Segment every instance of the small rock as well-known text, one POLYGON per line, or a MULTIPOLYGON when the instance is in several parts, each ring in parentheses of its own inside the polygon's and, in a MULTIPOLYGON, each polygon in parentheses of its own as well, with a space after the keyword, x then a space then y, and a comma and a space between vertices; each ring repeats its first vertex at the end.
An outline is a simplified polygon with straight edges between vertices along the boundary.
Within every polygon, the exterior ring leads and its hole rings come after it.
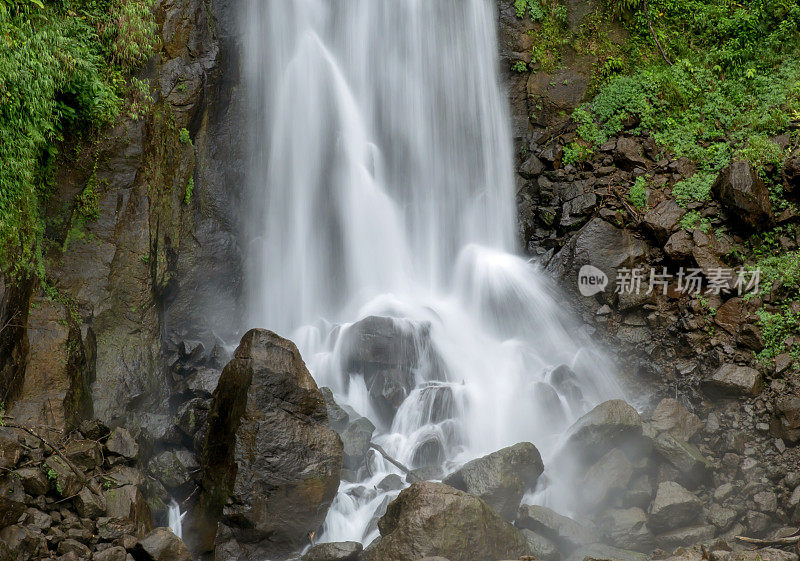
POLYGON ((127 552, 124 547, 115 546, 104 550, 95 552, 92 558, 95 561, 126 561, 127 556, 127 552))
POLYGON ((672 199, 669 199, 660 203, 653 209, 646 213, 643 218, 644 225, 653 235, 660 244, 665 243, 676 228, 682 217, 686 214, 686 210, 681 207, 672 199))
POLYGON ((646 525, 647 516, 641 508, 629 508, 627 509, 606 509, 596 520, 598 527, 606 537, 611 545, 624 549, 646 552, 652 551, 654 544, 654 537, 646 525))
POLYGON ((110 453, 124 457, 129 460, 135 459, 138 455, 139 448, 138 445, 126 428, 121 427, 114 430, 109 437, 106 443, 106 447, 110 453))
POLYGON ((343 460, 342 467, 346 469, 356 470, 365 464, 367 453, 369 449, 372 435, 375 429, 374 424, 365 417, 361 417, 351 422, 347 428, 341 435, 343 446, 343 460))
POLYGON ((24 488, 26 492, 32 495, 45 495, 49 489, 49 482, 41 468, 27 467, 29 468, 22 468, 14 472, 24 488))
POLYGON ((694 445, 680 440, 668 433, 661 433, 653 441, 653 446, 657 452, 680 472, 681 476, 691 483, 697 483, 703 480, 709 473, 711 469, 711 464, 694 445))
POLYGON ((81 422, 79 430, 84 437, 90 440, 98 441, 109 434, 110 430, 106 425, 97 419, 88 419, 81 422))
POLYGON ((683 230, 679 230, 671 235, 664 247, 664 251, 672 260, 680 262, 688 260, 693 255, 694 243, 691 235, 687 232, 683 230))
POLYGON ((737 519, 737 513, 733 509, 727 508, 717 504, 713 504, 708 508, 707 521, 717 527, 721 531, 727 530, 737 519))
POLYGON ((83 518, 87 518, 96 519, 105 514, 105 507, 103 499, 97 496, 91 491, 85 487, 73 499, 73 503, 78 514, 83 518))
POLYGON ((398 490, 402 489, 404 486, 403 478, 396 474, 390 474, 385 477, 378 483, 377 488, 383 491, 387 491, 398 490))
POLYGON ((766 513, 774 513, 777 509, 777 495, 771 491, 764 491, 754 495, 753 499, 760 511, 766 513))
POLYGON ((536 560, 547 561, 559 561, 561 556, 555 544, 546 538, 527 529, 522 529, 521 532, 528 544, 530 552, 536 560))
POLYGON ((651 425, 659 432, 664 431, 668 432, 679 439, 688 442, 697 432, 703 428, 703 423, 696 415, 688 411, 681 403, 674 399, 670 398, 666 398, 660 401, 652 415, 651 425))
POLYGON ((656 536, 656 546, 666 551, 671 552, 680 547, 686 547, 700 543, 706 543, 713 539, 716 531, 714 525, 700 525, 688 527, 679 528, 663 534, 656 536))

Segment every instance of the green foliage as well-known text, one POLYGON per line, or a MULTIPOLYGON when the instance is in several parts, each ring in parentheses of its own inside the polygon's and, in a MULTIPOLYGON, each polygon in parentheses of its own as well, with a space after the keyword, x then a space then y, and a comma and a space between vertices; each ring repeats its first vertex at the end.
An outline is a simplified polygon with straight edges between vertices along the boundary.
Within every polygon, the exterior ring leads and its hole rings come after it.
POLYGON ((522 61, 517 61, 512 65, 511 70, 515 72, 522 73, 527 72, 528 68, 526 63, 522 61))
POLYGON ((183 144, 190 144, 191 140, 189 131, 185 128, 181 128, 179 132, 179 141, 183 144))
POLYGON ((763 309, 757 311, 759 327, 761 331, 764 347, 756 356, 761 362, 769 362, 781 353, 788 352, 797 357, 800 353, 800 345, 796 344, 789 347, 786 340, 792 335, 800 333, 800 314, 793 313, 790 304, 784 304, 777 312, 769 312, 763 309))
POLYGON ((650 0, 649 15, 660 43, 674 64, 666 64, 656 46, 640 0, 617 0, 612 3, 624 17, 630 36, 624 48, 625 56, 608 58, 598 71, 600 84, 593 99, 573 114, 581 137, 594 145, 601 144, 622 131, 631 116, 637 116, 634 133, 650 133, 659 145, 680 156, 686 156, 697 164, 699 174, 675 186, 673 191, 682 205, 694 200, 706 201, 714 176, 736 155, 750 160, 758 169, 782 161, 782 150, 768 138, 786 131, 800 107, 800 6, 795 0, 747 0, 733 4, 727 0, 650 0))
POLYGON ((708 234, 711 230, 711 222, 709 218, 702 217, 699 211, 694 210, 686 213, 680 221, 681 227, 685 230, 690 231, 697 228, 704 233, 708 234))
POLYGON ((183 202, 187 205, 191 204, 194 187, 194 181, 193 177, 190 177, 185 188, 185 192, 183 202))
POLYGON ((544 18, 544 14, 540 0, 514 0, 514 7, 516 16, 521 19, 527 15, 534 21, 539 21, 544 18))
POLYGON ((644 210, 647 205, 647 192, 648 182, 646 176, 638 176, 634 183, 630 188, 627 198, 632 205, 639 210, 644 210))
MULTIPOLYGON (((43 278, 42 245, 44 232, 40 208, 48 196, 50 179, 59 146, 66 132, 104 126, 114 121, 119 112, 125 84, 124 77, 152 51, 156 35, 156 25, 151 10, 153 0, 54 0, 38 7, 39 3, 0 0, 0 161, 0 270, 11 275, 36 275, 43 278)), ((96 207, 96 191, 91 187, 79 197, 78 205, 91 215, 96 207)))
POLYGON ((585 144, 574 141, 563 147, 563 164, 572 164, 589 160, 594 153, 593 149, 585 144))
POLYGON ((672 193, 676 200, 682 207, 693 201, 706 201, 710 199, 711 189, 717 174, 713 172, 699 171, 687 179, 682 180, 676 183, 672 189, 672 193))

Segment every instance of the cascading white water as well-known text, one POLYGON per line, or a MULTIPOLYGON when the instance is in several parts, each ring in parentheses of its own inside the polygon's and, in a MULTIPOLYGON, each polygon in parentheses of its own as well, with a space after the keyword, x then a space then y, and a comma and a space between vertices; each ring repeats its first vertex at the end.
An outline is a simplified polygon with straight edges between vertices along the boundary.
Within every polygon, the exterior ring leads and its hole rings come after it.
MULTIPOLYGON (((564 429, 593 404, 621 393, 602 356, 591 349, 554 297, 553 291, 536 267, 514 254, 515 208, 511 142, 504 94, 497 80, 495 0, 250 0, 247 4, 246 72, 255 157, 251 170, 253 239, 249 280, 254 302, 250 323, 272 329, 295 340, 319 386, 330 386, 338 402, 371 419, 378 428, 373 439, 400 462, 413 467, 432 461, 450 471, 464 461, 520 441, 533 441, 547 461, 564 429), (411 389, 395 413, 382 411, 367 387, 366 376, 349 368, 355 321, 369 316, 392 317, 396 333, 411 335, 416 345, 411 389), (553 368, 564 363, 574 371, 553 368)), ((382 492, 375 487, 387 474, 401 472, 375 453, 364 468, 343 481, 325 524, 322 540, 370 542, 377 534, 376 517, 398 490, 382 492)))
POLYGON ((168 507, 168 526, 178 538, 182 538, 182 522, 186 512, 181 512, 179 503, 172 498, 168 507))

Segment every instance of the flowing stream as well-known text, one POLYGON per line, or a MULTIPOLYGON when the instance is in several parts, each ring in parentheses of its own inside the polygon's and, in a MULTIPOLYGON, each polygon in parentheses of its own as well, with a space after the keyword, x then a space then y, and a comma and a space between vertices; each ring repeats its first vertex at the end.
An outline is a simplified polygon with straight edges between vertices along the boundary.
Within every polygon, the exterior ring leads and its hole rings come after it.
MULTIPOLYGON (((249 321, 294 339, 319 386, 330 386, 338 403, 377 426, 373 440, 404 465, 451 471, 464 462, 520 441, 534 442, 547 462, 567 426, 596 403, 621 394, 609 365, 584 337, 539 269, 517 254, 513 158, 506 97, 497 75, 496 0, 250 0, 246 5, 246 77, 254 159, 250 173, 252 238, 249 281, 254 303, 249 321), (361 347, 375 335, 359 321, 371 315, 389 319, 375 324, 401 347, 406 386, 390 388, 391 407, 372 392, 376 374, 359 362, 361 347)), ((346 472, 319 539, 326 541, 356 540, 367 544, 378 535, 376 520, 399 490, 380 490, 378 483, 399 470, 375 452, 364 467, 346 472)), ((532 499, 557 504, 546 483, 555 476, 546 472, 532 499)))

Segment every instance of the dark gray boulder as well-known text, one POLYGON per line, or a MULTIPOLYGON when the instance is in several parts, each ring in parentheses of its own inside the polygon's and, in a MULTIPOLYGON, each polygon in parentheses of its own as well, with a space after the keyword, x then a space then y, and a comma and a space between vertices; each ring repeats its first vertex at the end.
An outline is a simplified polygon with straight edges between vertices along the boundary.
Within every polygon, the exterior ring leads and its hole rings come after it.
POLYGON ((667 481, 659 484, 657 491, 650 510, 650 517, 647 523, 648 528, 655 534, 661 534, 682 527, 689 526, 698 520, 702 512, 702 503, 695 495, 673 481, 667 481))
POLYGON ((500 515, 507 520, 512 520, 515 516, 525 490, 534 487, 544 468, 540 453, 532 443, 523 442, 499 450, 481 458, 472 460, 444 479, 443 483, 481 498, 500 515))
POLYGON ((343 445, 343 461, 342 465, 343 469, 356 470, 365 464, 367 453, 370 447, 371 438, 375 428, 374 424, 365 417, 359 417, 353 421, 348 425, 346 430, 341 433, 341 438, 343 445))
POLYGON ((334 430, 329 427, 325 402, 294 344, 267 330, 255 329, 245 334, 231 361, 224 368, 212 399, 208 420, 208 428, 201 463, 203 488, 186 536, 196 551, 236 551, 245 559, 263 558, 287 553, 306 544, 308 532, 316 530, 323 521, 338 487, 342 460, 342 442, 334 430))
POLYGON ((714 196, 733 216, 742 225, 751 229, 758 229, 769 226, 773 221, 773 211, 769 196, 769 191, 757 173, 746 160, 734 160, 729 167, 722 170, 712 186, 712 192, 714 196))

